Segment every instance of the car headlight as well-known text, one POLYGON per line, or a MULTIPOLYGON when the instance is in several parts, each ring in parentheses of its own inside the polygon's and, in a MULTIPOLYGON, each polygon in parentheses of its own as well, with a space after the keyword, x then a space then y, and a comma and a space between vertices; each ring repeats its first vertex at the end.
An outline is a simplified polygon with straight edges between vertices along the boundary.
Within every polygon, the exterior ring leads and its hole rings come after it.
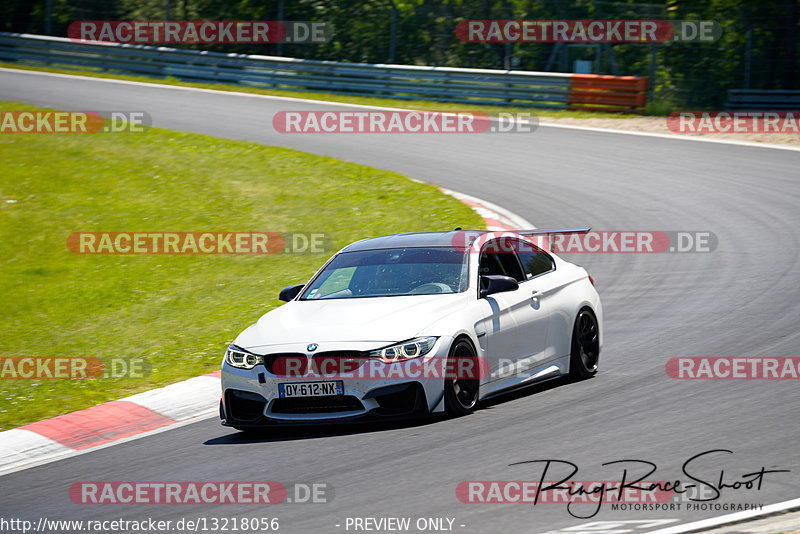
POLYGON ((377 359, 385 363, 393 363, 421 357, 430 352, 436 343, 437 337, 421 337, 387 347, 371 351, 367 354, 371 358, 377 359))
POLYGON ((237 368, 248 369, 253 369, 256 365, 263 364, 264 360, 263 356, 253 354, 232 344, 227 350, 225 354, 225 359, 228 364, 237 368))

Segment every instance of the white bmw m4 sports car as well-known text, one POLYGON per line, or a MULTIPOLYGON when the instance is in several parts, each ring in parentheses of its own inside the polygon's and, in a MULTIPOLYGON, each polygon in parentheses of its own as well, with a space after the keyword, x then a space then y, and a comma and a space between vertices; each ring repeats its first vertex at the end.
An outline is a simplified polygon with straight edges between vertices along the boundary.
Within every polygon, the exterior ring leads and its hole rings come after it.
POLYGON ((568 374, 583 380, 596 374, 602 339, 602 303, 586 270, 538 247, 528 235, 585 231, 589 229, 488 232, 456 231, 400 234, 361 240, 340 250, 305 284, 289 286, 279 293, 285 304, 267 313, 240 334, 226 351, 222 365, 222 397, 219 414, 224 425, 244 430, 279 424, 300 424, 416 416, 446 412, 455 416, 468 414, 482 400, 510 390, 568 374))

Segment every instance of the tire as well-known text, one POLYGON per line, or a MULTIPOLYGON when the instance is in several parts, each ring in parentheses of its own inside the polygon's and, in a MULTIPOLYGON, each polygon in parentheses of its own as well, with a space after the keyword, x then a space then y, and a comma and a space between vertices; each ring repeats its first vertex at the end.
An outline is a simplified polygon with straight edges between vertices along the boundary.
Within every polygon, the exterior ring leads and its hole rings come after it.
POLYGON ((599 358, 599 329, 596 317, 589 308, 584 308, 579 311, 574 324, 571 346, 570 374, 573 378, 581 380, 590 378, 597 374, 599 358))
MULTIPOLYGON (((457 417, 467 415, 475 409, 479 396, 479 378, 469 378, 459 377, 456 371, 454 377, 445 377, 444 388, 445 410, 449 415, 457 417)), ((461 337, 455 340, 448 355, 448 363, 446 367, 449 371, 460 369, 457 361, 464 358, 473 359, 472 369, 478 369, 478 359, 472 343, 466 338, 461 337)))

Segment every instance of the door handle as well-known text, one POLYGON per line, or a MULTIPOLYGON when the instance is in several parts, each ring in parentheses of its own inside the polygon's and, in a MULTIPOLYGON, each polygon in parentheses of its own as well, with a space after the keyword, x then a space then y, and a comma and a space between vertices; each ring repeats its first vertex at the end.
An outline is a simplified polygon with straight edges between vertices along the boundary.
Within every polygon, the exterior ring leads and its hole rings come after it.
POLYGON ((533 290, 531 294, 531 300, 536 301, 538 301, 540 297, 544 296, 543 295, 543 293, 541 291, 537 290, 533 290))

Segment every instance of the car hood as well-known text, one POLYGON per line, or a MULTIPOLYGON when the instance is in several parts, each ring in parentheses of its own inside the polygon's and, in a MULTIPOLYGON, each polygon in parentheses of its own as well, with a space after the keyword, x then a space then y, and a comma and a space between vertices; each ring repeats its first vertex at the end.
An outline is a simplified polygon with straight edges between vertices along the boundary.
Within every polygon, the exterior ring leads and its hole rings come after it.
POLYGON ((442 295, 424 295, 344 299, 292 301, 263 315, 257 323, 241 334, 236 343, 244 348, 282 344, 336 342, 376 342, 389 343, 413 338, 427 326, 465 305, 469 301, 466 293, 442 295))

